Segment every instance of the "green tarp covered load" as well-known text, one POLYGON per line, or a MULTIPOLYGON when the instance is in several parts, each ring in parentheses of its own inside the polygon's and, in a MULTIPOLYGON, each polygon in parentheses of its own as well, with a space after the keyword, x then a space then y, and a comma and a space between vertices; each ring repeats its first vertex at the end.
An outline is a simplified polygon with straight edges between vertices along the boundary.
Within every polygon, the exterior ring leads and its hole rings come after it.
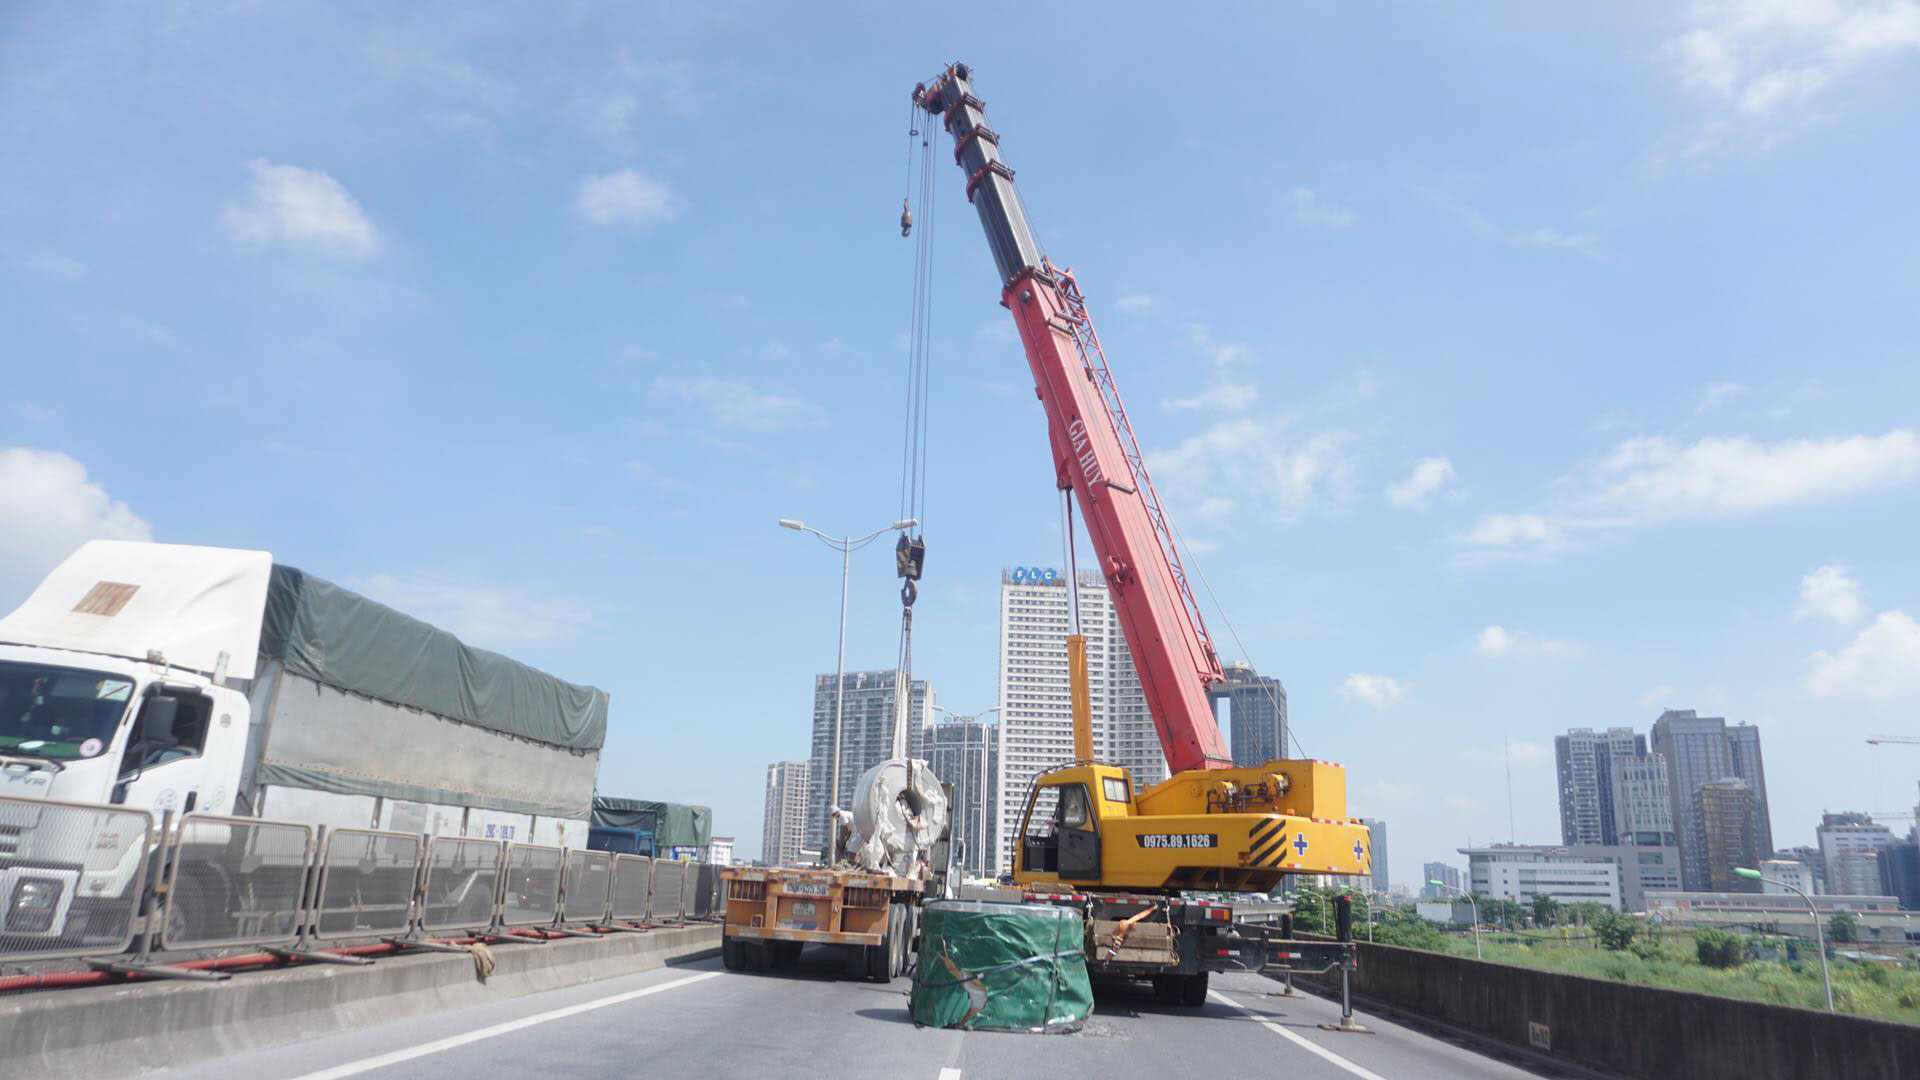
POLYGON ((922 909, 922 936, 910 999, 910 1012, 916 1023, 937 1027, 1055 1032, 1076 1031, 1092 1010, 1092 995, 1084 953, 1084 921, 1078 912, 1066 908, 960 900, 927 902, 922 909))
POLYGON ((674 847, 706 847, 712 838, 712 810, 703 806, 595 795, 592 808, 592 826, 599 828, 651 830, 658 850, 674 847))
POLYGON ((281 662, 288 672, 372 699, 415 708, 449 719, 573 751, 598 751, 606 739, 608 696, 596 688, 570 683, 496 653, 466 645, 447 632, 299 570, 278 564, 272 567, 260 643, 261 656, 281 662))

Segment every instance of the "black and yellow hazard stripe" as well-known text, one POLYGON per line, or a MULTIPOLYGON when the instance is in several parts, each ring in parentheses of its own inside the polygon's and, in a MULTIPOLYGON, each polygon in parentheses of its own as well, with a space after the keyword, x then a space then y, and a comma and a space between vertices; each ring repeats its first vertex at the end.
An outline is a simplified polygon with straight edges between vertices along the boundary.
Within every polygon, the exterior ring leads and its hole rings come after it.
POLYGON ((1268 866, 1277 865, 1279 859, 1284 852, 1287 838, 1285 818, 1274 818, 1255 827, 1250 833, 1249 848, 1252 853, 1248 859, 1248 866, 1268 866))

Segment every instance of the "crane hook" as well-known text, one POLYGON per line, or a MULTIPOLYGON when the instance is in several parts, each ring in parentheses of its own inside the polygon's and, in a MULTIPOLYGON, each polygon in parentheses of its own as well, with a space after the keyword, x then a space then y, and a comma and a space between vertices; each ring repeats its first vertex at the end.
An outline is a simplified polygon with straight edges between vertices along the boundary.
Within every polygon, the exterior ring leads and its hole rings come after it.
POLYGON ((900 223, 902 236, 907 237, 911 235, 912 221, 912 217, 907 200, 903 198, 903 205, 900 223))

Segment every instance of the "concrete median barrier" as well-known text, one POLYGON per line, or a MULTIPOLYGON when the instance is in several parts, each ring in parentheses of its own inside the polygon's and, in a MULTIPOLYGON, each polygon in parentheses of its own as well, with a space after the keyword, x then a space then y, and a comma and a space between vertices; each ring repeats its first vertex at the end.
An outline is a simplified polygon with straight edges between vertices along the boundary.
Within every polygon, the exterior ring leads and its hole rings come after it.
MULTIPOLYGON (((1853 1080, 1909 1080, 1920 1075, 1920 1026, 1556 973, 1398 947, 1362 944, 1352 989, 1363 1004, 1377 1004, 1608 1074, 1630 1077, 1706 1080, 1803 1080, 1810 1077, 1843 1076, 1853 1080)), ((1314 980, 1338 993, 1337 975, 1332 981, 1314 980)))
POLYGON ((145 982, 0 997, 0 1076, 115 1078, 466 1006, 628 974, 718 953, 721 929, 715 924, 494 948, 495 968, 483 984, 471 956, 429 952, 381 957, 372 966, 347 968, 318 964, 242 973, 223 983, 145 982))

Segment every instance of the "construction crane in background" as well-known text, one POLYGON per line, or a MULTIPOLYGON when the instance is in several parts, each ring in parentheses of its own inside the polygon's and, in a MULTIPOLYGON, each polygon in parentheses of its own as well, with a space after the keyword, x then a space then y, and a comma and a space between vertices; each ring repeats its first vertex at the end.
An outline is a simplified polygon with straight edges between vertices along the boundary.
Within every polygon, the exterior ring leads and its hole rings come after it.
POLYGON ((1910 736, 1882 735, 1873 735, 1866 738, 1866 742, 1871 745, 1892 744, 1905 744, 1920 745, 1920 737, 1910 736))

